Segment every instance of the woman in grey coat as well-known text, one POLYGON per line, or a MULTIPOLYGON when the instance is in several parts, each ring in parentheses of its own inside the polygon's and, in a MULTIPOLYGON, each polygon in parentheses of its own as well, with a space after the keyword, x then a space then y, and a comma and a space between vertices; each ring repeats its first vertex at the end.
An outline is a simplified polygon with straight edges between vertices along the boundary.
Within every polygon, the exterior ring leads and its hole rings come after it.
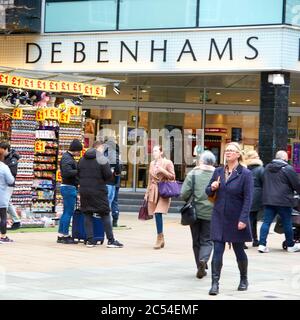
POLYGON ((181 194, 182 198, 186 201, 192 196, 193 196, 197 216, 197 220, 194 224, 190 226, 193 243, 193 249, 197 270, 196 277, 200 279, 207 275, 206 270, 205 270, 213 248, 213 244, 210 238, 210 223, 213 205, 208 199, 205 189, 212 177, 214 171, 215 157, 213 153, 209 151, 204 151, 200 156, 197 166, 191 171, 190 171, 185 180, 182 187, 181 194), (194 181, 194 187, 193 184, 193 179, 194 181))

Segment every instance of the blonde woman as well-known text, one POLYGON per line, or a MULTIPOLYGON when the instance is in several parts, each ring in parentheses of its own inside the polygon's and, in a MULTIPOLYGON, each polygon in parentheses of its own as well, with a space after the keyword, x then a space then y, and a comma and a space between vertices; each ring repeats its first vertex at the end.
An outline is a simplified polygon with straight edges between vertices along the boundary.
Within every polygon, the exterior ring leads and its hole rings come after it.
POLYGON ((263 163, 260 159, 258 153, 254 149, 245 153, 245 162, 248 168, 251 172, 253 177, 254 187, 253 199, 250 214, 251 229, 252 233, 253 243, 252 242, 253 247, 258 247, 259 243, 257 233, 257 216, 259 211, 263 209, 262 200, 263 178, 264 170, 263 163))
POLYGON ((171 200, 170 198, 164 198, 160 197, 158 190, 158 183, 162 181, 175 180, 175 175, 174 166, 171 160, 166 159, 163 155, 162 147, 157 145, 153 147, 152 155, 154 160, 150 163, 149 172, 148 186, 146 191, 145 198, 148 202, 148 211, 149 215, 155 215, 156 226, 157 230, 157 240, 154 249, 159 249, 163 248, 165 244, 163 230, 163 214, 167 214, 170 206, 171 200))
POLYGON ((233 247, 240 272, 240 283, 238 287, 239 291, 247 290, 248 286, 247 272, 248 266, 248 261, 247 256, 244 250, 244 242, 252 241, 249 217, 252 202, 253 186, 253 180, 251 172, 245 167, 241 147, 236 143, 229 143, 225 149, 225 155, 226 165, 216 169, 211 180, 206 188, 207 195, 211 196, 217 191, 217 199, 214 205, 211 221, 210 237, 214 244, 214 251, 211 265, 212 269, 212 286, 209 292, 210 296, 219 294, 219 282, 223 261, 223 255, 225 248, 225 242, 231 242, 233 247), (220 183, 216 182, 220 177, 220 183))

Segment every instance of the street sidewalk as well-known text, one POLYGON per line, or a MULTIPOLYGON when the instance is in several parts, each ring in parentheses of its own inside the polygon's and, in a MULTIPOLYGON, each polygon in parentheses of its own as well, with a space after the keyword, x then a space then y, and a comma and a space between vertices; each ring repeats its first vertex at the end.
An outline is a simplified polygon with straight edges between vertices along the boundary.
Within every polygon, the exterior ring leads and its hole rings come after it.
POLYGON ((103 245, 92 248, 86 248, 83 244, 73 245, 56 244, 56 233, 51 232, 43 233, 15 233, 10 235, 16 243, 0 245, 0 299, 96 299, 119 300, 127 299, 196 300, 208 299, 212 300, 227 299, 300 299, 300 253, 287 253, 281 249, 282 236, 272 232, 269 236, 269 243, 270 253, 264 254, 258 253, 256 248, 249 247, 247 251, 249 262, 249 289, 245 292, 238 292, 239 274, 233 250, 226 249, 220 285, 220 294, 215 297, 207 295, 211 284, 209 269, 207 277, 200 280, 195 277, 196 269, 193 254, 189 227, 180 226, 180 215, 170 215, 165 218, 164 229, 166 244, 165 248, 160 250, 153 250, 156 236, 154 220, 144 221, 138 221, 137 214, 121 213, 120 224, 128 227, 114 229, 116 239, 125 244, 123 249, 110 249, 103 245))

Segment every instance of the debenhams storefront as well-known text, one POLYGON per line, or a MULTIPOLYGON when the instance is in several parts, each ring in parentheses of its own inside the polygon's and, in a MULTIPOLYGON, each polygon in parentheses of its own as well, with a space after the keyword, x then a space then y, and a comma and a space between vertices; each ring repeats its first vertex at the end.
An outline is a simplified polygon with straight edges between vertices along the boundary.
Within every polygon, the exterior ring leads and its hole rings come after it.
MULTIPOLYGON (((117 140, 120 135, 119 121, 127 122, 127 141, 122 144, 123 155, 137 140, 144 149, 143 155, 148 161, 151 142, 150 129, 190 129, 189 134, 194 137, 197 129, 205 129, 204 146, 214 152, 221 164, 224 145, 230 140, 239 141, 245 149, 258 149, 264 161, 269 161, 277 148, 288 148, 291 162, 295 167, 300 172, 300 10, 300 1, 284 0, 153 0, 47 1, 43 4, 43 33, 35 35, 2 36, 0 50, 1 66, 18 69, 26 69, 33 73, 47 73, 49 78, 53 75, 69 74, 81 81, 93 82, 93 78, 111 79, 104 98, 84 100, 84 107, 87 111, 86 137, 91 144, 101 128, 114 128, 117 140), (149 133, 148 141, 142 140, 140 132, 149 133)), ((147 179, 147 164, 132 162, 125 164, 121 187, 133 189, 145 187, 147 179)), ((175 166, 178 178, 182 180, 190 166, 184 162, 175 166)), ((133 158, 138 157, 140 163, 141 155, 136 153, 133 158)), ((196 148, 194 140, 190 153, 196 148)), ((141 152, 141 148, 137 147, 136 151, 141 152)))

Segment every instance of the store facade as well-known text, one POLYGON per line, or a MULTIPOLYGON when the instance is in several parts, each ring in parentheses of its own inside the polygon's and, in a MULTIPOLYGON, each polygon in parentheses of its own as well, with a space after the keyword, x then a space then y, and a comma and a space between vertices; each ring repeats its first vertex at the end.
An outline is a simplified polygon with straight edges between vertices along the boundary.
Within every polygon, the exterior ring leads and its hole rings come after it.
POLYGON ((47 1, 42 1, 42 34, 2 36, 0 49, 1 65, 6 73, 20 75, 24 69, 39 77, 39 73, 47 73, 46 78, 56 80, 58 74, 77 76, 79 80, 85 77, 111 79, 110 84, 106 84, 106 97, 98 98, 85 97, 82 108, 86 111, 85 141, 88 146, 99 137, 101 129, 110 129, 120 145, 124 165, 121 187, 132 190, 144 189, 147 184, 151 147, 155 142, 150 130, 165 129, 170 132, 175 129, 181 133, 181 151, 174 150, 176 137, 172 137, 168 151, 172 159, 180 152, 183 160, 175 164, 178 179, 182 180, 193 165, 189 158, 194 157, 197 143, 215 153, 218 163, 223 163, 222 156, 225 144, 230 141, 239 141, 245 149, 258 149, 264 161, 269 161, 277 148, 288 148, 291 162, 300 173, 300 75, 300 32, 299 23, 300 1, 285 0, 243 1, 226 0, 218 1, 196 0, 150 1, 119 0, 97 1, 47 1), (196 136, 200 129, 202 137, 196 136))

